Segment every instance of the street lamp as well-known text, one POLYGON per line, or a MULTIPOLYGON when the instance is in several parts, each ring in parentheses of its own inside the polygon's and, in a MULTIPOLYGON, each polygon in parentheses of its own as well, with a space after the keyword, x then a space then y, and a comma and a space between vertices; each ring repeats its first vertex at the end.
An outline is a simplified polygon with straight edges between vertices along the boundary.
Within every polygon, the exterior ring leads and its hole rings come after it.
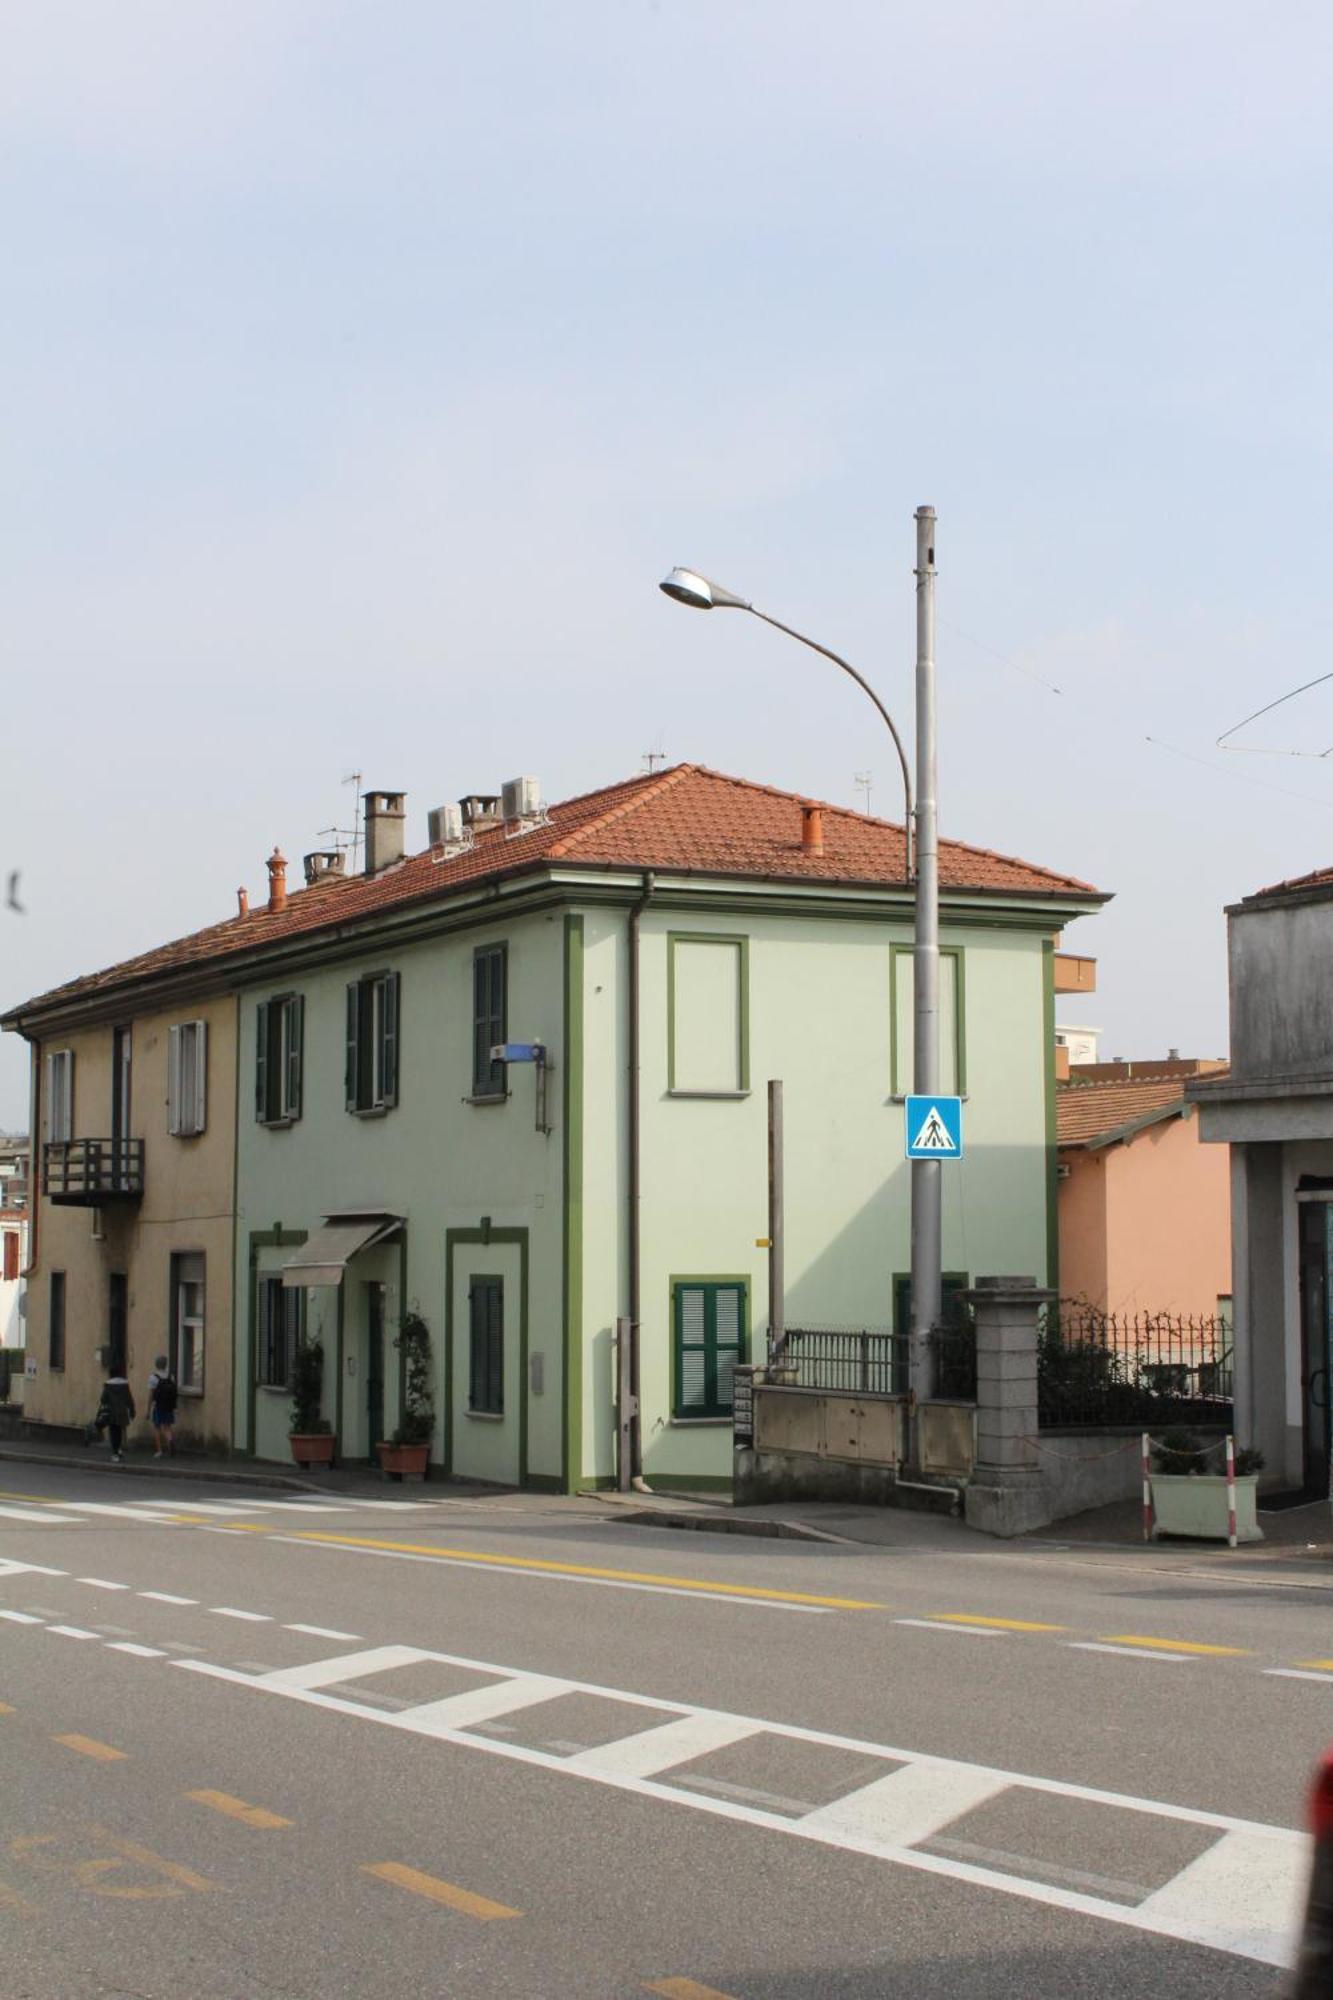
MULTIPOLYGON (((866 679, 841 656, 755 607, 751 602, 693 570, 675 567, 659 586, 673 600, 696 609, 732 608, 744 610, 828 659, 849 675, 869 697, 892 736, 903 776, 907 876, 915 879, 913 1094, 933 1097, 939 1089, 939 939, 934 672, 935 511, 927 506, 916 510, 916 804, 913 810, 911 773, 901 738, 886 708, 866 679)), ((913 1416, 909 1429, 909 1463, 920 1468, 920 1436, 916 1405, 931 1392, 933 1371, 930 1341, 941 1310, 942 1218, 941 1161, 916 1159, 911 1162, 911 1322, 908 1364, 913 1416)))

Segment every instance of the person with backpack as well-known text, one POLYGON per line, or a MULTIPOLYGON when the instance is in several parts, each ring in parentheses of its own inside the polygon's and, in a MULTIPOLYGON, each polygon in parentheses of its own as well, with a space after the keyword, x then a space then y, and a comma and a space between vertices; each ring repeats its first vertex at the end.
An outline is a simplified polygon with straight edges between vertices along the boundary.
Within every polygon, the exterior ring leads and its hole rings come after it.
POLYGON ((155 1459, 174 1453, 178 1389, 170 1370, 167 1356, 159 1355, 148 1380, 148 1397, 150 1418, 155 1432, 155 1459))

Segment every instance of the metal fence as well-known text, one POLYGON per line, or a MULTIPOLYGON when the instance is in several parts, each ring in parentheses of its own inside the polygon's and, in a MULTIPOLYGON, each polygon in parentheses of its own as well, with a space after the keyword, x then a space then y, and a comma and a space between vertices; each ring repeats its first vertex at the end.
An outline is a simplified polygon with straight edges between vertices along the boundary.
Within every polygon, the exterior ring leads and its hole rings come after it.
MULTIPOLYGON (((910 1337, 884 1328, 843 1328, 828 1326, 788 1327, 780 1354, 770 1344, 769 1363, 794 1372, 794 1385, 807 1389, 875 1396, 905 1395, 909 1387, 910 1337)), ((969 1316, 933 1333, 935 1397, 944 1400, 974 1400, 976 1391, 975 1337, 969 1316)))
POLYGON ((1041 1427, 1096 1427, 1121 1424, 1230 1423, 1232 1414, 1233 1372, 1232 1332, 1226 1322, 1217 1318, 1144 1313, 1120 1315, 1104 1313, 1081 1302, 1062 1301, 1041 1316, 1038 1341, 1038 1408, 1041 1427))

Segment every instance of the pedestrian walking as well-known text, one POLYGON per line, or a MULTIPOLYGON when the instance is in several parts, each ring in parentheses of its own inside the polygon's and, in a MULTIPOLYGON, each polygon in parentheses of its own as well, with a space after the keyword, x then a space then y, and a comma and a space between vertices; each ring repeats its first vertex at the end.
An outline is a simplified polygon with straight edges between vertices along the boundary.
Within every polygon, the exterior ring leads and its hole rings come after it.
POLYGON ((148 1379, 148 1399, 150 1419, 155 1433, 154 1457, 159 1459, 166 1455, 174 1455, 178 1389, 170 1370, 167 1355, 159 1355, 148 1379))
POLYGON ((132 1392, 124 1374, 118 1371, 110 1374, 104 1386, 102 1398, 102 1409, 105 1413, 112 1460, 115 1464, 122 1462, 122 1445, 125 1431, 138 1413, 132 1392))

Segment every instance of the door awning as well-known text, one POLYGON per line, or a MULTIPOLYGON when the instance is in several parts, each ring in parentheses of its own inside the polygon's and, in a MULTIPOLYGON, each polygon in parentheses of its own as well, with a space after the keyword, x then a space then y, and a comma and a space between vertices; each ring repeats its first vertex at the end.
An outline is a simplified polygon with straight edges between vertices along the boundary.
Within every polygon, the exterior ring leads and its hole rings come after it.
POLYGON ((379 1212, 375 1213, 336 1214, 327 1218, 324 1226, 314 1231, 281 1266, 283 1288, 300 1288, 340 1285, 348 1262, 357 1254, 390 1236, 400 1227, 403 1217, 379 1212))

